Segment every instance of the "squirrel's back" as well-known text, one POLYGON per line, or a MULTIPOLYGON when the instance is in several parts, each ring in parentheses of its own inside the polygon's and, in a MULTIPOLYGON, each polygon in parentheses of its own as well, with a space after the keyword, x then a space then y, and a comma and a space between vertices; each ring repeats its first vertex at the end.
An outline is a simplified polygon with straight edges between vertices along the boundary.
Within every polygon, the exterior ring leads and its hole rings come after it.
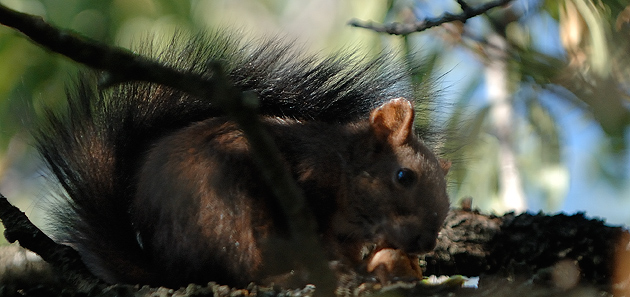
MULTIPOLYGON (((107 281, 177 286, 192 282, 215 281, 235 286, 263 280, 271 264, 267 263, 260 241, 283 231, 282 215, 251 160, 247 141, 234 123, 224 117, 211 103, 212 98, 196 98, 177 90, 155 84, 139 82, 102 89, 95 86, 95 74, 85 76, 69 94, 67 111, 50 114, 35 134, 37 147, 63 189, 63 203, 55 208, 54 226, 57 238, 77 249, 93 272, 107 281)), ((413 98, 405 69, 392 66, 386 55, 370 59, 341 54, 325 59, 301 54, 282 41, 266 41, 254 46, 222 33, 211 36, 176 36, 164 51, 144 53, 178 69, 212 77, 209 61, 221 63, 235 87, 243 91, 252 91, 258 96, 263 121, 283 153, 287 166, 303 189, 310 206, 315 213, 323 240, 331 243, 330 257, 359 258, 361 248, 370 244, 419 251, 431 247, 448 208, 442 164, 412 132, 413 110, 409 102, 398 97, 413 98)))

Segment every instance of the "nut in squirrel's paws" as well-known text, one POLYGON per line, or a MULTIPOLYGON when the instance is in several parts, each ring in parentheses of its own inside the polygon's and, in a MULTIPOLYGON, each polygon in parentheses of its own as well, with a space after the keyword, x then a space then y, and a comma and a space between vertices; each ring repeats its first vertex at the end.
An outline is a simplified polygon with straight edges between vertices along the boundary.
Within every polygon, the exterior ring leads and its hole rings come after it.
POLYGON ((401 250, 388 248, 386 248, 378 251, 372 256, 367 265, 367 272, 374 274, 381 283, 385 284, 392 281, 401 280, 409 281, 422 279, 422 273, 417 259, 413 256, 411 256, 401 250))

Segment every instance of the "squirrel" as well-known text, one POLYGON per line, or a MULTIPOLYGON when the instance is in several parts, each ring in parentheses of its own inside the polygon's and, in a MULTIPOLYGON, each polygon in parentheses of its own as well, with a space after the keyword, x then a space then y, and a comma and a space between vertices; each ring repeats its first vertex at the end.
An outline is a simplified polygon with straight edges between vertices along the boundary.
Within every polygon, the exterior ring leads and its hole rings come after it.
MULTIPOLYGON (((266 257, 262 242, 273 236, 281 236, 287 228, 280 208, 252 160, 247 140, 236 123, 221 113, 208 98, 198 98, 168 87, 146 82, 133 82, 107 88, 97 87, 97 74, 84 74, 68 92, 68 106, 61 111, 49 111, 34 134, 36 146, 54 178, 62 186, 58 194, 62 201, 54 207, 52 223, 55 239, 75 248, 91 271, 106 282, 157 285, 171 287, 212 281, 233 286, 245 286, 251 282, 264 283, 271 275, 274 260, 266 257)), ((255 93, 259 99, 261 120, 281 151, 284 163, 302 189, 329 259, 357 269, 366 268, 365 247, 391 248, 414 254, 432 249, 449 207, 445 177, 450 164, 436 156, 414 129, 415 114, 412 87, 405 68, 392 62, 387 53, 374 58, 341 53, 325 58, 304 54, 283 40, 254 41, 239 39, 226 32, 193 36, 177 35, 162 51, 146 46, 140 51, 174 68, 212 78, 211 61, 221 63, 235 88, 255 93)))

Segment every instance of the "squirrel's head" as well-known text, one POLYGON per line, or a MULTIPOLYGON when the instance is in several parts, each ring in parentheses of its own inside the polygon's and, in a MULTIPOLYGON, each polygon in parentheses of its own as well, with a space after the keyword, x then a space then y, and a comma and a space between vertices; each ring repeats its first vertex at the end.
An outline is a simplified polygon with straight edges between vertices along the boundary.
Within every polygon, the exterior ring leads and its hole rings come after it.
POLYGON ((352 173, 346 200, 340 206, 332 228, 339 241, 350 241, 373 244, 378 248, 389 248, 400 249, 407 253, 417 253, 429 251, 435 246, 437 235, 448 212, 449 202, 446 191, 445 177, 451 163, 438 159, 433 152, 423 144, 414 132, 414 109, 410 101, 401 98, 388 101, 370 112, 368 132, 371 136, 358 147, 353 148, 352 173))

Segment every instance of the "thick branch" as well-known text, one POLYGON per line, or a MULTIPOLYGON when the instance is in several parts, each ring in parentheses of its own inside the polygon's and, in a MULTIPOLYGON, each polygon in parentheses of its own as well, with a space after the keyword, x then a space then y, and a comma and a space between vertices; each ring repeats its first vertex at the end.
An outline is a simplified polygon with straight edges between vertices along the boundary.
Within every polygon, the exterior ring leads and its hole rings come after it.
POLYGON ((560 214, 552 215, 523 213, 519 215, 509 213, 501 217, 482 215, 478 211, 452 210, 449 215, 440 234, 436 250, 422 257, 427 263, 427 274, 448 275, 460 274, 470 276, 476 276, 484 274, 517 275, 527 278, 532 278, 543 269, 553 266, 563 260, 574 260, 581 271, 580 277, 582 282, 610 288, 614 281, 629 281, 630 274, 617 275, 618 279, 612 277, 618 265, 626 266, 626 263, 618 263, 619 259, 628 259, 630 252, 627 248, 630 234, 621 227, 607 226, 602 220, 586 218, 582 213, 571 215, 560 214))
POLYGON ((363 28, 382 33, 386 33, 394 35, 407 35, 413 33, 418 32, 450 22, 457 21, 465 22, 469 19, 478 15, 485 13, 491 9, 500 6, 505 5, 513 0, 498 0, 486 3, 475 8, 471 7, 462 0, 458 0, 458 2, 463 11, 462 13, 456 14, 446 13, 439 17, 435 18, 428 18, 424 20, 413 23, 395 23, 380 24, 370 21, 364 21, 356 19, 350 20, 348 24, 355 27, 363 28))

